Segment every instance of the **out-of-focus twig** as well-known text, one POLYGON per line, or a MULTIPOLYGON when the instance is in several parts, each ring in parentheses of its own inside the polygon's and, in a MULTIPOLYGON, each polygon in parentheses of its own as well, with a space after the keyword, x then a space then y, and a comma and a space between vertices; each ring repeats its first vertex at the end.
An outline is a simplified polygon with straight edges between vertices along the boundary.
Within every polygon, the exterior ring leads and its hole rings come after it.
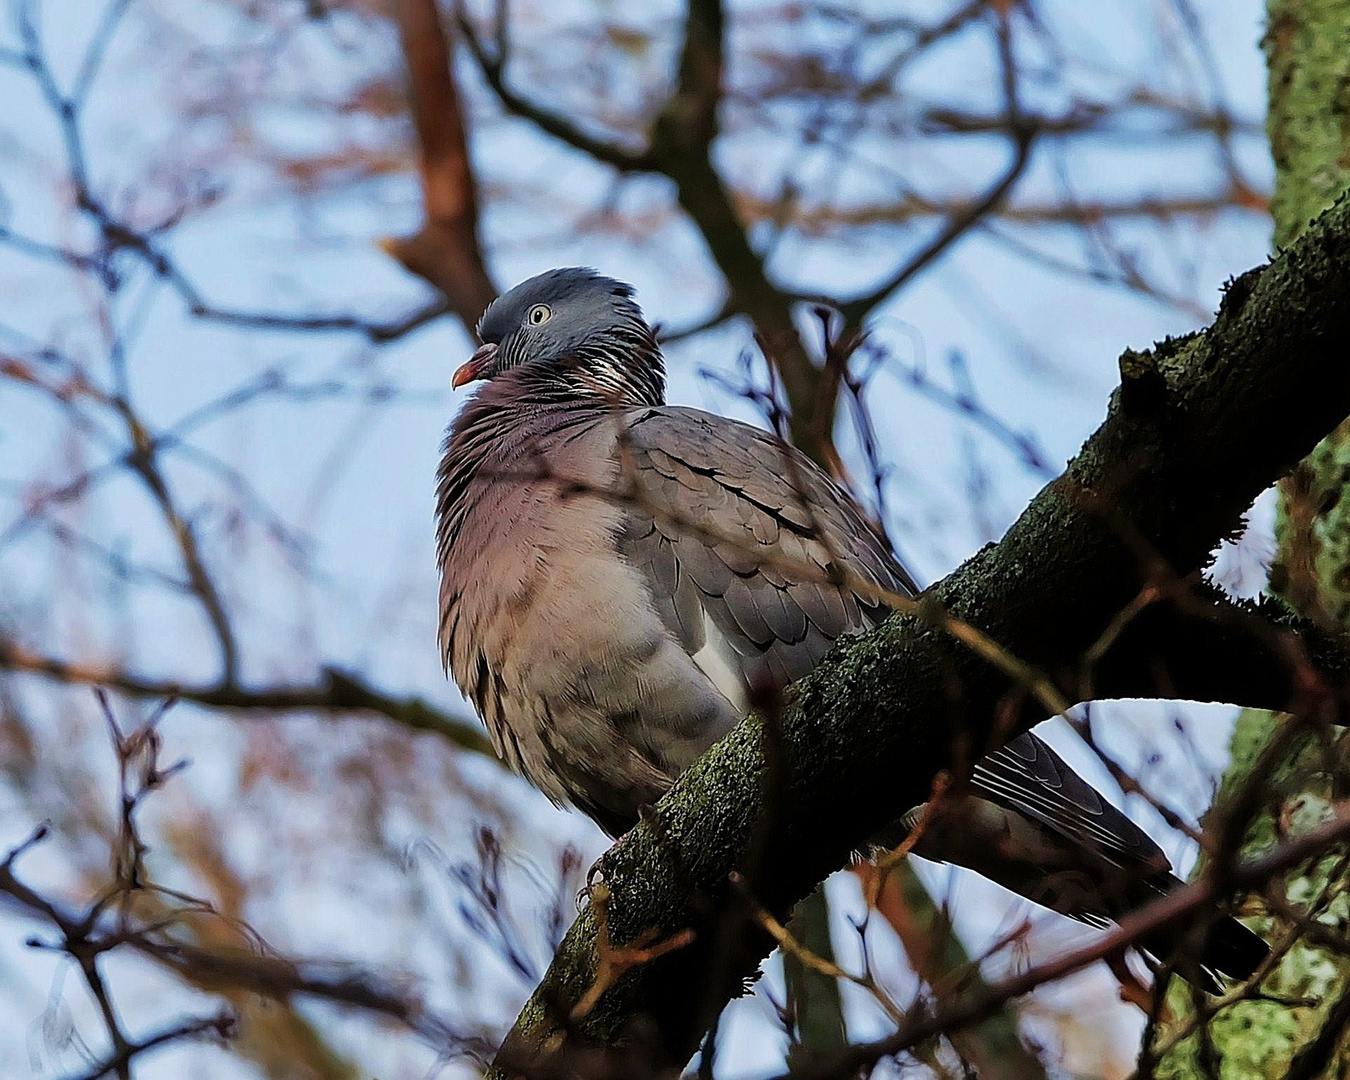
POLYGON ((410 105, 420 147, 420 164, 426 219, 421 229, 413 236, 385 241, 385 248, 411 271, 425 278, 445 296, 447 303, 468 330, 498 293, 488 273, 480 244, 478 187, 469 153, 464 110, 452 71, 452 54, 436 0, 397 0, 394 11, 408 73, 410 105))
POLYGON ((461 747, 496 759, 485 736, 476 724, 444 714, 417 697, 394 697, 375 689, 358 676, 330 667, 316 684, 252 688, 228 682, 195 685, 142 677, 115 668, 62 660, 35 652, 0 636, 0 669, 41 675, 64 684, 82 686, 104 686, 136 698, 161 699, 168 697, 245 714, 296 711, 377 713, 413 730, 433 732, 461 747))
MULTIPOLYGON (((1152 932, 1175 923, 1215 902, 1217 878, 1207 875, 1180 888, 1121 920, 1120 925, 1100 940, 1036 966, 1023 973, 989 985, 986 990, 906 1021, 900 1030, 887 1038, 849 1048, 847 1053, 815 1070, 794 1074, 793 1080, 823 1080, 827 1077, 850 1074, 936 1034, 959 1030, 987 1018, 1003 1003, 1115 953, 1147 937, 1152 932)), ((1327 824, 1297 839, 1290 840, 1260 858, 1237 865, 1223 875, 1222 888, 1258 888, 1284 870, 1321 855, 1350 835, 1350 804, 1342 804, 1327 824)))
POLYGON ((174 1042, 211 1035, 226 1039, 235 1033, 236 1015, 232 1008, 210 1016, 183 1020, 142 1039, 129 1036, 118 1012, 103 960, 114 952, 139 954, 176 973, 198 989, 227 996, 242 989, 287 1004, 296 997, 320 1000, 398 1021, 448 1057, 466 1056, 482 1061, 494 1043, 486 1034, 453 1024, 435 1015, 410 992, 383 986, 378 979, 349 967, 309 963, 277 955, 245 924, 202 900, 157 885, 149 878, 142 858, 148 847, 140 835, 139 810, 185 763, 162 765, 159 725, 171 702, 162 702, 147 720, 127 732, 119 724, 105 695, 98 695, 111 736, 120 779, 118 824, 112 850, 110 881, 83 908, 73 909, 26 883, 17 873, 17 861, 49 835, 44 825, 0 861, 0 901, 55 931, 58 940, 31 939, 32 946, 65 954, 75 963, 99 1012, 111 1046, 109 1054, 84 1077, 95 1078, 111 1074, 129 1080, 137 1057, 174 1042), (189 939, 184 928, 200 919, 230 922, 235 933, 230 936, 249 947, 203 946, 189 939))

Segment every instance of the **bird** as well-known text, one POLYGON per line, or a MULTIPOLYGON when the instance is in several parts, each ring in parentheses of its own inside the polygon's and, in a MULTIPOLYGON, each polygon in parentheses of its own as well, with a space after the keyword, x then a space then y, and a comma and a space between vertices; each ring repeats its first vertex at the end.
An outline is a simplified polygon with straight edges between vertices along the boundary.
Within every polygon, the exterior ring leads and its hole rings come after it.
MULTIPOLYGON (((497 754, 556 803, 576 806, 614 838, 626 833, 692 763, 748 713, 757 687, 781 688, 809 673, 839 638, 871 628, 920 589, 845 491, 800 451, 760 427, 666 402, 663 352, 629 285, 588 268, 561 268, 530 277, 490 303, 476 328, 481 345, 453 376, 454 387, 482 383, 449 428, 436 478, 439 647, 448 672, 481 716, 497 754)), ((1181 884, 1159 844, 1081 778, 1041 739, 1028 731, 977 762, 961 797, 914 808, 897 823, 904 830, 924 820, 913 853, 970 868, 1021 895, 1081 921, 1100 926, 1181 884)), ((1270 950, 1258 935, 1231 916, 1214 922, 1188 975, 1210 993, 1254 973, 1270 950)), ((1142 942, 1146 952, 1166 956, 1175 944, 1165 935, 1142 942)))

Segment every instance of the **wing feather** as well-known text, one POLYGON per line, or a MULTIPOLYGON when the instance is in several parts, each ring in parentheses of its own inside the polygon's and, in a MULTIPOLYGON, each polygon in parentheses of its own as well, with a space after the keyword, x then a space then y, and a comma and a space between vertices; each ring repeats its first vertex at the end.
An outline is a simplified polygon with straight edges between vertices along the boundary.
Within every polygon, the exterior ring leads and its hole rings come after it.
POLYGON ((663 620, 691 654, 703 646, 705 635, 689 632, 693 605, 704 611, 739 662, 747 684, 762 673, 780 684, 809 672, 839 636, 867 628, 886 612, 877 602, 877 588, 911 596, 918 590, 847 495, 797 450, 755 427, 691 409, 664 406, 636 411, 621 432, 621 458, 636 491, 627 513, 633 520, 619 540, 621 552, 645 576, 653 592, 672 599, 656 601, 663 620), (693 585, 682 594, 671 580, 693 585))
POLYGON ((1036 821, 1057 834, 1082 845, 1114 865, 1163 872, 1170 870, 1170 863, 1163 851, 1138 825, 1080 778, 1047 744, 1031 733, 1025 733, 984 757, 975 767, 971 780, 972 787, 994 803, 1036 821))

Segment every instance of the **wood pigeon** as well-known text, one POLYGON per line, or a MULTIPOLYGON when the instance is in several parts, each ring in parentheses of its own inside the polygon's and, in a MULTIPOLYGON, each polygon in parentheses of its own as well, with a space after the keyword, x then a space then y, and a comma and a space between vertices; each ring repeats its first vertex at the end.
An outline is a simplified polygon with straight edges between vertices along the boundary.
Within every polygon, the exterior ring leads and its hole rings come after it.
MULTIPOLYGON (((780 688, 810 672, 840 636, 865 630, 888 615, 887 596, 915 597, 919 590, 844 491, 797 449, 752 426, 695 409, 665 405, 663 355, 628 286, 587 269, 569 268, 534 276, 491 303, 477 327, 482 345, 454 375, 454 385, 484 383, 452 423, 438 475, 439 640, 444 662, 485 723, 498 754, 556 802, 572 802, 615 837, 630 828, 687 767, 749 711, 751 688, 765 681, 780 688)), ((1070 769, 1042 740, 1027 732, 978 762, 963 797, 942 803, 914 849, 917 854, 969 867, 1025 897, 1078 919, 1099 925, 1180 884, 1160 846, 1070 769)), ((1225 917, 1211 927, 1195 978, 1210 992, 1220 989, 1214 971, 1240 980, 1252 974, 1269 951, 1265 942, 1235 919, 1225 917)), ((1165 937, 1144 947, 1165 954, 1173 944, 1165 937)))

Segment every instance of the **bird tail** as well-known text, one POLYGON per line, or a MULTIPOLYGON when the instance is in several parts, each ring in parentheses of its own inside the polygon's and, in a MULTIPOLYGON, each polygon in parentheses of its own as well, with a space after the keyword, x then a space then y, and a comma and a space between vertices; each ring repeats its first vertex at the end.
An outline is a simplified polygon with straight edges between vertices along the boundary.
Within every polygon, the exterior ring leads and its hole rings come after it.
MULTIPOLYGON (((1210 994, 1219 995, 1225 991, 1225 979, 1240 982, 1252 976, 1269 955, 1270 947, 1263 938, 1234 917, 1228 916, 1216 920, 1208 926, 1199 957, 1180 956, 1176 973, 1210 994)), ((1155 956, 1167 956, 1176 952, 1181 943, 1174 932, 1143 943, 1146 952, 1155 956)), ((1171 887, 1181 886, 1180 880, 1168 874, 1171 887)))
POLYGON ((1207 933, 1201 958, 1202 967, 1208 971, 1217 972, 1233 980, 1242 981, 1253 975, 1270 953, 1270 946, 1257 934, 1235 918, 1227 917, 1212 924, 1207 933))

